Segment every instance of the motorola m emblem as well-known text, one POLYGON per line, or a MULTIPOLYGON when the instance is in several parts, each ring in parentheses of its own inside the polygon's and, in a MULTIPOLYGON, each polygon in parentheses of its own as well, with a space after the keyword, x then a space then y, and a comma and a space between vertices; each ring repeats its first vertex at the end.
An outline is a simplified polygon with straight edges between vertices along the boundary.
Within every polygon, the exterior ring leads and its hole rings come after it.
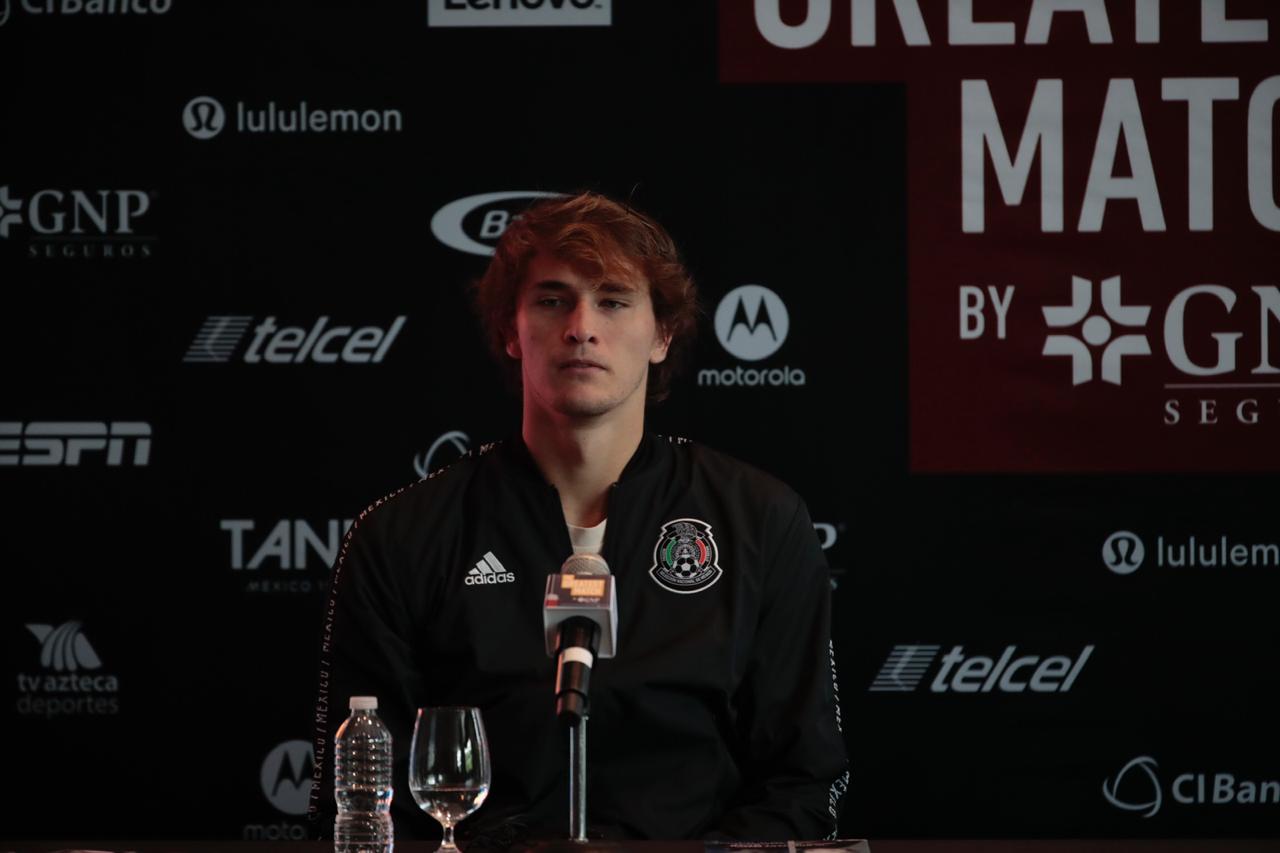
POLYGON ((1112 572, 1122 575, 1131 574, 1141 567, 1145 554, 1145 548, 1141 539, 1135 534, 1126 530, 1113 532, 1105 541, 1102 550, 1103 561, 1112 572))
POLYGON ((717 337, 726 351, 743 361, 758 361, 773 355, 785 342, 789 329, 789 312, 781 299, 774 291, 759 285, 750 284, 738 287, 728 293, 720 302, 715 313, 714 324, 717 337))
POLYGON ((226 113, 219 101, 207 96, 199 96, 188 102, 183 111, 183 127, 195 139, 206 140, 218 135, 226 127, 226 113))

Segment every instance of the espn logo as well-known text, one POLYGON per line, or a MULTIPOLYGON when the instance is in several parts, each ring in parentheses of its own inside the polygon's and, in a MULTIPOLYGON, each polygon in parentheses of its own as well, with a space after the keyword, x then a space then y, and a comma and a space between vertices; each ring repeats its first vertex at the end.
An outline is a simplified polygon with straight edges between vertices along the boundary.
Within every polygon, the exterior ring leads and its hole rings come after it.
POLYGON ((151 426, 143 422, 55 422, 0 422, 0 466, 80 466, 85 452, 106 450, 106 466, 117 467, 124 464, 126 442, 133 441, 132 466, 148 466, 151 443, 151 426), (25 453, 7 452, 26 449, 25 453))

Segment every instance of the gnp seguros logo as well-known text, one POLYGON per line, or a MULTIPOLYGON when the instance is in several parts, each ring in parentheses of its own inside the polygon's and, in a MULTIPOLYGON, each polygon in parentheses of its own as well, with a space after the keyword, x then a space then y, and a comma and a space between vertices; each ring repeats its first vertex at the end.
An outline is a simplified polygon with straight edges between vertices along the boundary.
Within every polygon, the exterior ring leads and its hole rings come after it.
POLYGON ((527 26, 611 26, 611 0, 427 0, 427 21, 429 27, 482 27, 489 26, 504 27, 527 26))
MULTIPOLYGON (((1280 568, 1280 543, 1251 543, 1233 542, 1226 536, 1197 538, 1194 534, 1180 539, 1157 535, 1151 562, 1156 568, 1198 568, 1202 569, 1251 568, 1280 568)), ((1132 574, 1142 567, 1147 556, 1147 549, 1142 539, 1136 534, 1127 530, 1119 530, 1109 535, 1102 545, 1103 563, 1113 572, 1120 575, 1132 574)))
POLYGON ((72 620, 57 626, 41 623, 28 623, 25 627, 40 644, 39 663, 43 671, 36 673, 18 673, 16 678, 18 695, 16 709, 19 715, 49 718, 61 716, 96 715, 113 715, 119 713, 119 681, 117 675, 101 672, 103 665, 97 652, 82 631, 82 622, 72 620))
MULTIPOLYGON (((1228 772, 1191 772, 1177 773, 1167 790, 1168 801, 1178 805, 1212 806, 1239 805, 1247 806, 1280 805, 1280 780, 1246 780, 1228 772)), ((1159 813, 1166 802, 1166 792, 1161 783, 1156 760, 1151 756, 1143 755, 1131 759, 1112 777, 1103 781, 1102 794, 1106 801, 1116 808, 1149 818, 1159 813)))
POLYGON ((138 189, 42 189, 23 197, 6 184, 0 186, 0 241, 15 238, 23 228, 30 232, 26 248, 29 259, 131 259, 151 257, 155 235, 139 232, 143 219, 152 207, 154 193, 138 189))
MULTIPOLYGON (((733 289, 720 300, 714 315, 714 326, 717 338, 727 353, 742 361, 759 362, 777 353, 787 339, 790 329, 790 315, 782 299, 772 290, 761 285, 747 284, 733 289)), ((698 386, 803 386, 806 382, 804 370, 787 366, 775 367, 738 367, 720 370, 705 368, 698 372, 698 386)))
POLYGON ((433 215, 430 225, 432 234, 442 243, 458 251, 481 256, 493 256, 496 243, 513 220, 519 216, 519 211, 537 199, 560 196, 562 193, 535 191, 503 191, 469 196, 450 202, 442 207, 433 215))

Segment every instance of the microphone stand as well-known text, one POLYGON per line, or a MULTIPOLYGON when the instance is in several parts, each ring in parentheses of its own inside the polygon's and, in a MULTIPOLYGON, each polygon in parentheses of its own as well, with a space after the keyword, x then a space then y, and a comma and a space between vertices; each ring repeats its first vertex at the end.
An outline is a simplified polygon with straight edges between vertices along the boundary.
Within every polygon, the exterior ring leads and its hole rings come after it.
POLYGON ((570 726, 569 733, 570 779, 570 839, 576 842, 587 842, 586 823, 587 807, 586 800, 587 778, 587 718, 585 714, 577 723, 570 726))

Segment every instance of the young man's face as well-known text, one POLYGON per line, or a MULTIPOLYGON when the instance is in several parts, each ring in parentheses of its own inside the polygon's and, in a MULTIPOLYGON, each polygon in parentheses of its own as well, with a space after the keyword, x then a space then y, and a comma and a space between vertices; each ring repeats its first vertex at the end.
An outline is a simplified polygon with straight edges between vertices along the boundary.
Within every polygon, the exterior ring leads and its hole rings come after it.
POLYGON ((625 405, 642 417, 649 365, 665 359, 669 340, 658 331, 646 281, 638 272, 616 273, 597 281, 587 278, 565 262, 540 251, 531 260, 517 297, 514 337, 507 342, 507 354, 520 360, 526 411, 530 404, 566 416, 579 418, 601 416, 625 405))

